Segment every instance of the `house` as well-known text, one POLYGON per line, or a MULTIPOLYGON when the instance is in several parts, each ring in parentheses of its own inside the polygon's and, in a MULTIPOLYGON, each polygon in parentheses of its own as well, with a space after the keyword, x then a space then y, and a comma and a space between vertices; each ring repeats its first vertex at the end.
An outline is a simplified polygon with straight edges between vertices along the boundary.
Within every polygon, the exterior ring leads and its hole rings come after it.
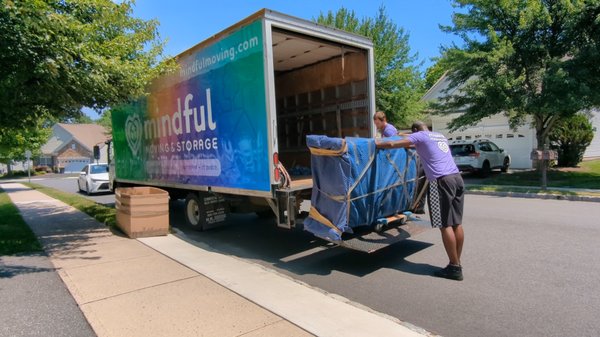
POLYGON ((52 134, 46 144, 42 146, 40 157, 35 161, 35 165, 40 166, 47 166, 64 173, 72 173, 81 171, 85 165, 94 161, 93 152, 94 145, 99 145, 101 157, 98 161, 103 163, 107 162, 106 146, 105 142, 109 137, 107 130, 102 126, 94 124, 66 124, 58 123, 53 126, 52 130, 52 134))
POLYGON ((594 133, 594 137, 591 143, 586 150, 584 154, 584 160, 589 159, 600 159, 600 110, 595 110, 593 113, 592 124, 595 129, 594 133))
MULTIPOLYGON (((537 143, 535 130, 530 123, 526 123, 515 130, 510 127, 508 118, 501 113, 496 115, 485 118, 474 126, 452 132, 449 131, 448 124, 455 118, 461 115, 461 111, 456 111, 458 112, 446 115, 434 115, 430 116, 431 120, 432 129, 443 134, 450 140, 464 140, 482 138, 488 138, 511 155, 511 167, 519 169, 531 169, 533 165, 530 155, 531 151, 537 147, 537 143)), ((445 73, 426 93, 423 97, 423 101, 436 101, 446 95, 451 95, 461 88, 454 88, 447 92, 444 91, 449 88, 450 82, 445 73)), ((594 140, 585 152, 584 159, 596 157, 600 157, 600 110, 594 116, 592 122, 596 128, 594 140)))

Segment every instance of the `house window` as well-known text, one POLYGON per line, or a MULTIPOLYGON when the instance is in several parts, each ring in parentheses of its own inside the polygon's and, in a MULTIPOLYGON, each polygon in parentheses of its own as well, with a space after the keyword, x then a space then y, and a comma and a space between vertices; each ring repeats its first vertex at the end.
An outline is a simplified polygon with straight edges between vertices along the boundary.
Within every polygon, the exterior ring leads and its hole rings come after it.
POLYGON ((507 138, 514 138, 514 134, 507 134, 507 138))
POLYGON ((492 135, 491 134, 487 134, 486 133, 485 138, 492 138, 492 135))
POLYGON ((465 136, 466 141, 467 140, 469 140, 473 137, 469 136, 465 136))
POLYGON ((76 150, 76 144, 74 143, 72 144, 71 145, 71 149, 76 150))
POLYGON ((482 137, 481 135, 475 135, 475 138, 478 139, 482 137))
POLYGON ((525 136, 521 134, 520 135, 519 133, 518 138, 525 138, 525 136))
POLYGON ((457 135, 456 140, 462 140, 462 136, 458 136, 457 135))
POLYGON ((503 137, 503 135, 501 134, 497 134, 496 137, 498 139, 502 139, 503 137))

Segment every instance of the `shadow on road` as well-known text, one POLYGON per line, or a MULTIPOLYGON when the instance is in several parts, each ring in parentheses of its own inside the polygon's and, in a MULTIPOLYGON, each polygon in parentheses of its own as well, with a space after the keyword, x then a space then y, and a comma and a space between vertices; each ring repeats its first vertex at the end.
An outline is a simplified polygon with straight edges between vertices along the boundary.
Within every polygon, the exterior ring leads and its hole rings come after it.
POLYGON ((340 247, 317 238, 307 232, 299 230, 290 230, 279 228, 275 225, 274 220, 260 219, 253 215, 243 215, 231 214, 226 225, 206 231, 200 232, 187 226, 183 217, 183 202, 171 203, 171 225, 184 232, 188 240, 193 244, 221 253, 252 260, 258 263, 271 265, 298 275, 312 274, 317 275, 330 275, 333 270, 357 276, 364 276, 383 268, 398 270, 402 272, 420 275, 430 275, 439 268, 426 264, 417 264, 406 261, 405 258, 431 246, 432 244, 409 239, 371 254, 364 253, 340 247))
POLYGON ((32 263, 28 263, 31 258, 43 257, 47 256, 42 252, 38 253, 34 253, 22 254, 8 257, 0 257, 0 279, 5 278, 11 278, 19 275, 35 273, 46 272, 50 272, 55 270, 54 268, 40 267, 32 263), (8 259, 11 261, 4 261, 8 259))

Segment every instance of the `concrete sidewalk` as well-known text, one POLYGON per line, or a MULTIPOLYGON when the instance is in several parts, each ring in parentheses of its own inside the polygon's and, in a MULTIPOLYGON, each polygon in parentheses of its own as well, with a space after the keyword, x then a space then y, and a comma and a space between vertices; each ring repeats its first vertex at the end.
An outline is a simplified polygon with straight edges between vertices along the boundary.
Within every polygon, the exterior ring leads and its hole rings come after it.
POLYGON ((39 238, 51 261, 97 335, 101 337, 112 336, 241 336, 310 336, 307 332, 272 313, 139 242, 111 232, 103 225, 81 212, 59 201, 19 184, 1 184, 2 187, 19 209, 24 219, 39 238))
POLYGON ((353 304, 346 300, 311 288, 263 267, 232 257, 214 253, 192 245, 173 236, 133 240, 124 237, 118 232, 114 233, 90 217, 61 202, 21 185, 12 183, 1 185, 19 209, 25 220, 39 238, 55 267, 95 332, 99 336, 308 336, 313 334, 321 336, 359 336, 374 335, 397 336, 422 336, 423 331, 416 331, 397 321, 353 304))

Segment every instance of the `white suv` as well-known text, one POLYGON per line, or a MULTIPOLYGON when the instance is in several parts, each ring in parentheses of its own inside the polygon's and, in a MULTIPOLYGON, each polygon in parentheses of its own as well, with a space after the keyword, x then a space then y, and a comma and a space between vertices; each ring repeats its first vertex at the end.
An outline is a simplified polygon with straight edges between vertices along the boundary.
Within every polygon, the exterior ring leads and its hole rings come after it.
POLYGON ((477 139, 475 140, 468 140, 454 141, 450 143, 450 147, 453 158, 460 171, 475 171, 479 172, 483 175, 488 175, 492 169, 499 169, 503 172, 507 172, 511 162, 511 157, 495 144, 487 139, 477 139))

